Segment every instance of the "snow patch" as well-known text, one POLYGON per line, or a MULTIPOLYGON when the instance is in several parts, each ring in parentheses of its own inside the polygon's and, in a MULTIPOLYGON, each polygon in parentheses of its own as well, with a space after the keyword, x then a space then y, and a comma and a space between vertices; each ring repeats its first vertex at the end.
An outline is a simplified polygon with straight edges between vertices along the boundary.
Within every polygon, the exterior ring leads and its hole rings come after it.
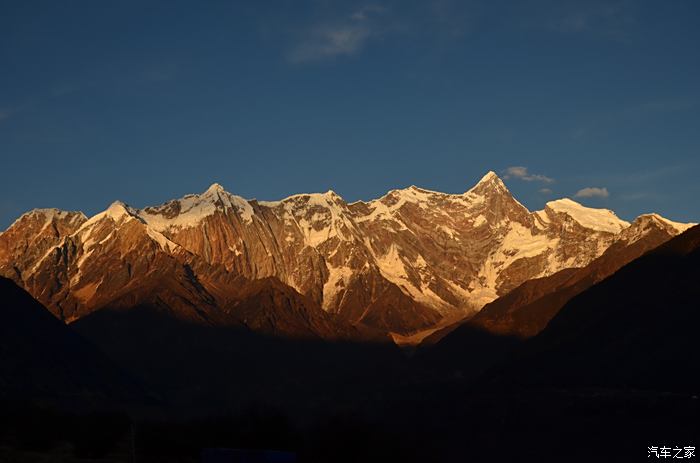
MULTIPOLYGON (((12 223, 5 231, 6 231, 12 228, 25 218, 34 217, 41 217, 44 223, 40 231, 42 231, 51 224, 54 220, 63 220, 72 215, 69 223, 74 223, 80 220, 86 220, 87 218, 82 212, 74 211, 66 211, 55 208, 35 208, 23 214, 12 223)), ((1 236, 4 232, 0 232, 1 236)))
POLYGON ((444 300, 430 288, 429 283, 423 279, 427 269, 427 264, 423 257, 418 255, 413 263, 420 276, 420 287, 416 287, 414 283, 410 280, 404 259, 402 258, 396 245, 392 244, 387 252, 382 256, 375 256, 375 260, 382 276, 399 287, 404 293, 416 301, 440 311, 444 312, 454 309, 451 305, 444 300))
POLYGON ((346 289, 354 273, 353 269, 345 266, 335 267, 328 265, 329 274, 327 280, 323 286, 323 295, 322 308, 327 311, 338 306, 338 299, 339 292, 346 289))
POLYGON ((115 201, 104 211, 95 215, 82 224, 77 233, 94 225, 104 219, 110 219, 116 223, 128 220, 134 220, 137 212, 121 201, 115 201))
POLYGON ((557 213, 561 213, 567 215, 584 227, 593 230, 611 233, 615 234, 628 227, 630 223, 620 219, 616 216, 614 212, 607 209, 599 209, 589 208, 567 198, 546 203, 546 207, 557 213))
POLYGON ((646 214, 641 217, 646 215, 650 216, 663 223, 675 229, 678 234, 682 233, 698 224, 695 223, 685 223, 675 222, 665 218, 660 215, 656 213, 652 213, 650 214, 646 214))
POLYGON ((479 227, 485 224, 486 224, 487 220, 485 216, 483 215, 479 215, 474 219, 473 226, 475 227, 479 227))
MULTIPOLYGON (((341 240, 348 241, 353 241, 353 232, 357 232, 356 226, 350 218, 345 204, 341 197, 331 190, 325 193, 301 194, 288 197, 280 201, 264 201, 257 204, 271 209, 279 218, 289 225, 295 224, 303 236, 305 245, 315 248, 332 238, 336 237, 341 240)), ((295 237, 289 234, 285 237, 285 242, 293 242, 295 237)))
POLYGON ((226 192, 221 185, 215 183, 203 193, 198 195, 188 195, 178 200, 169 202, 157 207, 146 208, 138 211, 138 216, 156 231, 164 232, 172 228, 188 228, 196 226, 206 218, 213 215, 218 211, 230 209, 235 211, 245 224, 252 223, 255 212, 250 203, 243 198, 226 192), (179 212, 174 217, 167 217, 168 211, 173 208, 179 208, 179 212))
POLYGON ((179 246, 175 243, 170 240, 160 233, 147 226, 146 231, 149 237, 157 243, 160 247, 163 250, 170 253, 175 251, 179 246))

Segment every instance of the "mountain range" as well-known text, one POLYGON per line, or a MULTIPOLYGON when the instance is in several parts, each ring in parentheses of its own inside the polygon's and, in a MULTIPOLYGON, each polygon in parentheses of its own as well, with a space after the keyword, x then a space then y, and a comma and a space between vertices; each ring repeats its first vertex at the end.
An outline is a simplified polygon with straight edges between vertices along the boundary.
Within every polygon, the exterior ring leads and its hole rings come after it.
POLYGON ((542 211, 530 212, 516 200, 492 172, 464 194, 444 194, 412 187, 391 192, 376 201, 347 203, 335 194, 296 195, 274 203, 241 199, 214 185, 205 192, 140 210, 119 202, 90 218, 79 212, 39 209, 26 213, 0 235, 0 387, 0 459, 20 460, 6 450, 25 447, 60 453, 88 446, 139 455, 139 461, 173 461, 186 455, 195 462, 204 447, 296 449, 308 461, 394 461, 502 461, 527 460, 620 461, 658 439, 692 445, 697 435, 698 398, 697 349, 699 226, 678 223, 647 213, 628 223, 609 210, 587 208, 567 198, 549 202, 542 211), (118 415, 75 415, 77 411, 114 410, 118 415), (543 454, 531 444, 546 438, 552 452, 543 454))
MULTIPOLYGON (((390 339, 399 344, 417 344, 434 333, 450 331, 458 322, 494 312, 489 303, 503 304, 501 296, 515 297, 534 285, 544 286, 537 294, 544 295, 560 285, 571 286, 593 272, 588 266, 602 258, 610 262, 603 267, 613 269, 691 227, 650 213, 628 223, 606 209, 591 209, 567 198, 548 202, 543 210, 531 212, 515 199, 495 172, 490 172, 463 194, 438 193, 413 186, 391 191, 375 201, 347 203, 334 192, 295 195, 276 202, 242 199, 215 183, 203 193, 191 195, 156 206, 137 209, 116 200, 104 211, 88 218, 83 213, 40 208, 24 214, 0 235, 0 274, 15 281, 67 324, 101 310, 121 310, 147 305, 184 321, 207 325, 242 327, 265 333, 293 337, 331 339, 390 339)), ((530 329, 519 322, 516 329, 537 332, 544 323, 530 329)))

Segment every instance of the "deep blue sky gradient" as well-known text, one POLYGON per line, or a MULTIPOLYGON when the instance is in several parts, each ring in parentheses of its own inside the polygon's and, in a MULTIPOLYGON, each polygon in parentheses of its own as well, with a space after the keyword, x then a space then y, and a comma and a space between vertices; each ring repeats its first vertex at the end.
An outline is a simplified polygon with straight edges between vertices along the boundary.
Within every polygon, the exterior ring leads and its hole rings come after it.
POLYGON ((651 210, 681 222, 700 220, 700 2, 566 1, 508 2, 482 1, 275 1, 2 2, 0 14, 0 230, 29 208, 48 206, 97 213, 117 198, 140 208, 204 189, 216 180, 232 192, 248 198, 277 199, 294 193, 333 190, 349 201, 379 197, 390 189, 412 185, 447 192, 465 192, 489 169, 503 174, 508 167, 525 166, 530 174, 551 177, 553 183, 509 177, 505 181, 518 199, 534 211, 550 200, 590 187, 607 188, 608 198, 577 198, 586 205, 611 208, 626 220, 651 210))

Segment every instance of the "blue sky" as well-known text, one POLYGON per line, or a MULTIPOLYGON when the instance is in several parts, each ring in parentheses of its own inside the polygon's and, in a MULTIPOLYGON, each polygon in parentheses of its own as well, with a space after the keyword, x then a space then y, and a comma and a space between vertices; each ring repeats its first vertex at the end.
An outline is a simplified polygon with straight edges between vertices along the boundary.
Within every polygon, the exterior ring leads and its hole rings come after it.
POLYGON ((499 1, 243 1, 3 2, 0 12, 0 228, 4 228, 23 212, 34 207, 54 207, 96 213, 118 198, 139 208, 205 189, 214 181, 247 198, 274 199, 301 192, 334 190, 349 201, 378 197, 390 189, 412 185, 448 192, 465 192, 489 169, 500 174, 516 197, 534 211, 556 197, 573 197, 587 205, 610 208, 626 219, 651 210, 676 220, 700 222, 700 8, 699 2, 567 1, 507 2, 499 1))

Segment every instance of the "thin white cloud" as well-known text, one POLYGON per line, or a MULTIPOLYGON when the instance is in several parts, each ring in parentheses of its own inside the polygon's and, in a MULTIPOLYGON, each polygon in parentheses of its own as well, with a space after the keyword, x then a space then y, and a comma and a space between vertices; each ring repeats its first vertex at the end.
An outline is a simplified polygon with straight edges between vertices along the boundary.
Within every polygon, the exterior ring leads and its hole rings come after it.
POLYGON ((552 190, 549 188, 542 188, 538 191, 542 194, 548 195, 552 193, 552 190))
POLYGON ((317 25, 309 29, 304 36, 287 54, 287 59, 293 63, 304 63, 334 58, 340 56, 349 56, 360 52, 371 38, 379 36, 380 31, 376 24, 375 18, 385 12, 386 8, 376 5, 369 5, 357 10, 344 20, 317 25))
POLYGON ((505 169, 504 174, 504 178, 507 179, 513 178, 525 181, 534 181, 546 183, 553 183, 555 179, 539 174, 534 174, 530 173, 526 167, 520 166, 512 166, 505 169))
POLYGON ((602 187, 604 188, 596 187, 587 187, 578 191, 575 195, 575 197, 580 198, 609 198, 609 193, 606 187, 602 187))

